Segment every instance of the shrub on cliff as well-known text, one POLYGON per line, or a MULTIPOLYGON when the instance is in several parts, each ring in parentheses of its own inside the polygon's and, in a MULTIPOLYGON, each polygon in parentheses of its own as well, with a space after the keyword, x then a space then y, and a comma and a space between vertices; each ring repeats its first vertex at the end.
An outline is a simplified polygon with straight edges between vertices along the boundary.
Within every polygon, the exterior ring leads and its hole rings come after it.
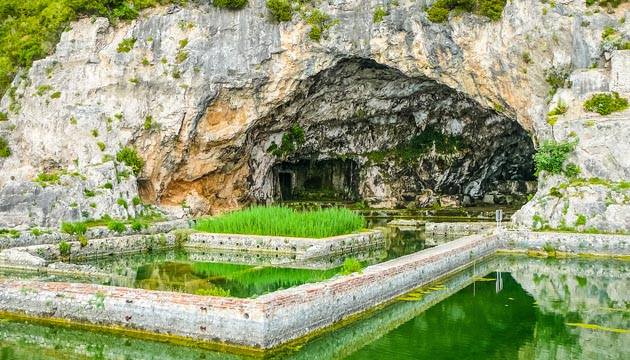
POLYGON ((293 18, 293 10, 291 2, 288 0, 267 0, 266 5, 273 18, 278 22, 289 21, 293 18))
POLYGON ((545 171, 551 174, 560 174, 564 172, 563 166, 569 155, 575 148, 576 144, 575 142, 567 142, 545 141, 540 147, 534 156, 534 160, 536 169, 536 174, 538 174, 542 171, 545 171))
POLYGON ((0 158, 7 158, 11 155, 11 151, 7 140, 1 137, 0 138, 0 158))
POLYGON ((136 150, 130 147, 125 147, 119 151, 116 155, 116 160, 125 164, 131 168, 135 175, 138 175, 144 166, 144 161, 138 154, 136 150))
POLYGON ((622 111, 628 108, 629 104, 627 99, 620 97, 617 92, 613 92, 612 94, 602 93, 594 95, 585 102, 584 103, 584 109, 587 111, 600 113, 598 114, 602 115, 606 115, 610 114, 614 112, 622 111))
POLYGON ((427 16, 430 21, 438 23, 448 20, 448 16, 450 11, 474 13, 488 18, 495 21, 500 19, 507 0, 436 0, 427 10, 427 16))
POLYGON ((240 9, 246 6, 248 1, 249 0, 213 0, 213 4, 214 6, 219 8, 236 9, 240 9))

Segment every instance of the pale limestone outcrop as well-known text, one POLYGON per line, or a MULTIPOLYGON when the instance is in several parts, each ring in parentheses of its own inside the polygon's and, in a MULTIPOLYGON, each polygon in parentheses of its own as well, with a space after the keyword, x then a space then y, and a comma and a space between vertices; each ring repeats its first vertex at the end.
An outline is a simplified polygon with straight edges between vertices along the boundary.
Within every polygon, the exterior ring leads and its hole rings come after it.
MULTIPOLYGON (((15 96, 4 95, 0 110, 11 109, 9 122, 0 125, 0 131, 9 141, 14 155, 0 162, 0 199, 13 198, 13 206, 0 205, 0 227, 24 224, 55 225, 59 220, 120 214, 114 197, 99 199, 96 212, 90 206, 92 201, 83 196, 81 185, 61 191, 55 186, 35 190, 37 199, 61 192, 78 204, 79 212, 14 212, 31 206, 33 198, 21 197, 22 191, 13 189, 28 185, 39 172, 59 169, 84 174, 89 167, 99 166, 126 144, 135 147, 147 162, 137 180, 143 201, 174 207, 186 202, 193 214, 238 207, 251 200, 269 200, 272 190, 269 171, 278 160, 265 150, 304 114, 280 111, 296 106, 309 80, 349 59, 368 59, 398 73, 401 77, 433 84, 433 88, 479 108, 483 120, 476 120, 476 129, 491 129, 498 123, 508 125, 517 122, 538 140, 553 136, 545 120, 548 87, 544 80, 544 70, 569 64, 582 69, 597 61, 604 65, 600 35, 604 26, 617 26, 629 5, 622 5, 612 14, 588 12, 582 2, 557 3, 553 9, 535 0, 517 0, 507 3, 501 20, 496 23, 469 13, 452 17, 447 24, 431 24, 423 11, 424 1, 400 1, 397 6, 391 5, 383 22, 371 21, 376 2, 349 0, 321 4, 320 8, 338 21, 318 44, 307 37, 309 26, 296 15, 290 23, 277 24, 270 20, 263 0, 253 0, 241 11, 223 11, 207 5, 159 8, 146 11, 138 20, 110 27, 106 19, 81 19, 63 34, 54 54, 33 64, 32 68, 14 80, 15 96), (119 43, 125 38, 137 39, 129 53, 116 51, 119 43), (49 96, 59 90, 59 98, 49 96)), ((367 106, 370 122, 395 125, 398 117, 381 112, 392 104, 358 97, 356 102, 318 102, 318 113, 300 123, 315 132, 324 129, 324 140, 338 135, 356 144, 360 151, 372 151, 384 147, 373 134, 361 140, 356 131, 340 131, 353 125, 346 118, 367 106), (344 119, 345 123, 334 127, 330 119, 344 119)), ((417 108, 413 120, 419 130, 436 121, 451 135, 465 134, 472 120, 461 120, 462 114, 443 113, 453 118, 443 123, 430 118, 426 102, 411 105, 417 108)), ((400 191, 384 182, 366 184, 379 200, 390 202, 389 194, 400 191)), ((492 173, 497 165, 472 158, 470 172, 492 173)), ((121 184, 124 200, 135 197, 135 177, 121 184)), ((468 174, 440 170, 444 184, 459 176, 468 176, 471 185, 476 180, 468 174)), ((437 108, 458 109, 459 102, 434 103, 437 108)), ((375 133, 387 142, 397 141, 394 133, 375 133)), ((497 128, 496 134, 488 135, 485 144, 492 144, 503 128, 497 128)), ((379 179, 378 174, 366 167, 366 178, 379 179)), ((311 149, 328 146, 311 139, 311 149)), ((510 164, 507 155, 497 164, 510 164)), ((353 149, 341 146, 343 156, 353 149)), ((115 184, 116 171, 107 176, 115 184)), ((612 169, 609 178, 620 175, 612 169)), ((389 95, 401 92, 394 88, 389 95)), ((360 95, 360 89, 351 92, 360 95)))

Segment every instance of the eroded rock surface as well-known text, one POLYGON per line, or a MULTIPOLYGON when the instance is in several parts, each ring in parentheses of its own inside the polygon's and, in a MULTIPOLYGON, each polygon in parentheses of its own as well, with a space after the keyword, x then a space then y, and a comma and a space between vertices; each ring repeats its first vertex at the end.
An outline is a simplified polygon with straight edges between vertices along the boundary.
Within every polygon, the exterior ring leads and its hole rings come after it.
MULTIPOLYGON (((432 192, 457 196, 457 201, 485 199, 492 203, 509 201, 495 190, 497 186, 525 195, 532 172, 531 154, 535 143, 553 136, 546 119, 548 90, 544 71, 553 67, 585 68, 598 62, 607 80, 609 53, 602 50, 601 33, 605 26, 613 26, 626 35, 628 26, 619 22, 629 7, 624 3, 612 13, 587 11, 583 2, 568 1, 552 7, 535 0, 516 0, 508 3, 499 22, 469 14, 457 15, 444 24, 429 23, 422 2, 404 0, 389 6, 384 22, 372 22, 375 3, 358 0, 325 1, 319 7, 338 21, 318 43, 308 37, 309 26, 296 15, 291 22, 278 24, 271 20, 262 0, 253 0, 241 11, 222 11, 206 4, 152 9, 133 22, 110 26, 106 19, 81 19, 63 34, 54 54, 33 64, 32 68, 14 80, 14 89, 2 98, 0 109, 9 111, 9 122, 0 123, 0 133, 8 139, 14 155, 0 162, 0 199, 9 199, 0 205, 0 226, 37 225, 54 226, 60 221, 126 215, 117 198, 130 202, 138 192, 145 202, 205 213, 239 207, 250 201, 269 201, 280 193, 273 171, 284 162, 349 158, 357 163, 358 195, 376 205, 397 206, 401 199, 422 204, 432 192), (409 164, 379 156, 420 135, 432 129, 447 139, 461 139, 454 151, 440 153, 438 143, 409 164), (146 163, 139 176, 127 175, 122 164, 113 165, 112 159, 124 145, 136 148, 146 163), (38 174, 55 170, 81 174, 74 185, 58 184, 43 188, 32 181, 38 174), (289 153, 272 154, 268 147, 282 142, 282 138, 296 123, 304 132, 304 139, 289 153), (103 191, 97 201, 85 196, 84 188, 97 188, 107 181, 113 184, 112 195, 103 191), (136 40, 130 52, 118 52, 120 41, 132 38, 136 40), (96 181, 88 169, 109 167, 96 181)), ((617 168, 603 163, 601 172, 610 179, 628 176, 617 168)), ((577 151, 575 162, 590 162, 589 155, 577 151)))

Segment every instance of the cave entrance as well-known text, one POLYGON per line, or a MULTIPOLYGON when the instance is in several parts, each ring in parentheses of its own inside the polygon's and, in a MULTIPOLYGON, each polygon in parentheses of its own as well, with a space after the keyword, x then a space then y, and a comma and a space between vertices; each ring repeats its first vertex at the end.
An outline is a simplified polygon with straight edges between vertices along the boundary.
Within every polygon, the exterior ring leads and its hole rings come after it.
POLYGON ((301 159, 294 162, 283 162, 276 165, 273 170, 275 187, 274 197, 281 201, 354 201, 358 199, 358 173, 359 167, 355 161, 347 159, 340 159, 318 160, 301 159))

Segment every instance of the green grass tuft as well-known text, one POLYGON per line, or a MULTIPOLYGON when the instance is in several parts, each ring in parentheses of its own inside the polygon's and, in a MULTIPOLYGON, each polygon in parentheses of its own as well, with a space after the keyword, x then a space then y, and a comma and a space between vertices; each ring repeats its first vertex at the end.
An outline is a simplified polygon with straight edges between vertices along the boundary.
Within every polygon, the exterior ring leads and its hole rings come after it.
POLYGON ((355 232, 365 227, 365 220, 360 216, 345 208, 333 208, 304 212, 300 212, 284 207, 272 206, 270 207, 254 207, 222 215, 217 217, 202 219, 197 222, 195 229, 199 231, 214 233, 225 233, 259 235, 322 238, 355 232))

